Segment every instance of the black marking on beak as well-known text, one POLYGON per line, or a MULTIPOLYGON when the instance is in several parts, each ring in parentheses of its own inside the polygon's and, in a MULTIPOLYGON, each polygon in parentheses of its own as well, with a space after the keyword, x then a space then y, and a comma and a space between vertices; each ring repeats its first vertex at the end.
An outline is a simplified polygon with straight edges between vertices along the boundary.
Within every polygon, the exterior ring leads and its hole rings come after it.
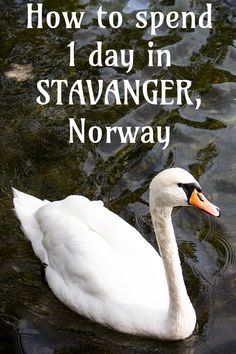
POLYGON ((203 198, 201 197, 199 193, 197 193, 197 196, 200 201, 204 202, 203 198))

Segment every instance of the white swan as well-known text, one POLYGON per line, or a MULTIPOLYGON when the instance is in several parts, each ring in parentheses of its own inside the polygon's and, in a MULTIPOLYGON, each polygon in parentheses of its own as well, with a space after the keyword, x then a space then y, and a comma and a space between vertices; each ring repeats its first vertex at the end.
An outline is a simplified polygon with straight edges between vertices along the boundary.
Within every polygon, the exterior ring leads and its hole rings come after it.
POLYGON ((16 213, 21 223, 23 231, 32 244, 35 253, 43 263, 47 263, 46 272, 46 277, 48 284, 56 296, 65 304, 75 311, 91 319, 125 333, 157 337, 161 339, 177 340, 186 338, 193 332, 196 320, 196 315, 187 293, 183 278, 176 241, 171 220, 171 211, 174 206, 186 206, 191 204, 215 216, 219 216, 220 212, 218 208, 206 200, 202 193, 198 182, 185 170, 178 168, 172 168, 159 173, 152 181, 150 187, 150 210, 157 241, 160 249, 161 257, 147 241, 131 226, 121 218, 104 207, 102 201, 89 201, 86 197, 72 195, 61 201, 50 202, 41 200, 18 191, 14 189, 14 204, 16 213))

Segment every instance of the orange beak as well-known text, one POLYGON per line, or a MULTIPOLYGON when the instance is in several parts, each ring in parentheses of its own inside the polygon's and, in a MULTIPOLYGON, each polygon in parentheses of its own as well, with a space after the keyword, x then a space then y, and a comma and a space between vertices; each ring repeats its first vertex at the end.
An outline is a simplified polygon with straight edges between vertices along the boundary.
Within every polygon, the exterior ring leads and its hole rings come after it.
POLYGON ((217 207, 206 199, 206 197, 200 192, 199 192, 195 189, 194 189, 189 199, 189 204, 194 206, 210 214, 211 215, 219 217, 221 213, 219 208, 217 207))

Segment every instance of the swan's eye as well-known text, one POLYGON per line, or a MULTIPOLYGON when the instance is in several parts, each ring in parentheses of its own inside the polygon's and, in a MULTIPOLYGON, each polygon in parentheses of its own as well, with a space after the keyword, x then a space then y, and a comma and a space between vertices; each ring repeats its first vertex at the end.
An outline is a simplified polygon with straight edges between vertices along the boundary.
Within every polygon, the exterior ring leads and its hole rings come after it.
MULTIPOLYGON (((197 192, 201 193, 201 190, 199 186, 194 183, 178 183, 178 186, 183 188, 184 192, 186 193, 187 199, 188 201, 190 198, 192 193, 196 188, 197 192)), ((199 198, 200 200, 200 197, 199 198)))

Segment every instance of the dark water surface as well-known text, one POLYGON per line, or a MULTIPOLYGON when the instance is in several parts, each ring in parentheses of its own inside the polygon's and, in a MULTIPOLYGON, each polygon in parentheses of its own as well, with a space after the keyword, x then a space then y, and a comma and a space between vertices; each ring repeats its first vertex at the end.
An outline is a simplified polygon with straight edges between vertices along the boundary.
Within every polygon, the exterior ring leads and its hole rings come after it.
POLYGON ((63 26, 57 29, 26 30, 26 0, 5 1, 0 0, 1 62, 1 127, 0 164, 1 168, 0 211, 1 232, 0 245, 0 303, 0 353, 64 353, 195 353, 236 353, 236 289, 234 252, 235 248, 236 128, 236 1, 213 1, 213 29, 171 30, 163 25, 158 31, 158 36, 152 38, 149 30, 136 30, 133 25, 135 10, 161 10, 166 13, 174 9, 180 11, 192 10, 198 13, 205 11, 205 1, 172 0, 159 2, 150 0, 92 1, 43 1, 45 14, 49 11, 86 11, 86 17, 82 30, 65 30, 63 26), (133 225, 155 246, 154 237, 148 212, 148 186, 153 176, 164 168, 178 166, 188 169, 200 182, 205 193, 222 211, 222 217, 216 220, 191 208, 175 210, 173 217, 187 288, 197 313, 197 324, 194 334, 183 342, 169 343, 129 336, 112 331, 75 314, 58 301, 41 279, 39 262, 34 255, 30 245, 20 231, 19 224, 13 214, 11 186, 39 197, 54 200, 73 193, 82 194, 93 199, 102 199, 106 205, 133 225), (203 104, 197 112, 192 106, 150 106, 143 100, 138 107, 131 100, 128 106, 105 106, 101 103, 96 106, 56 106, 54 98, 48 106, 41 106, 36 103, 37 92, 36 85, 38 79, 68 79, 71 83, 77 79, 102 79, 107 83, 113 79, 189 79, 193 81, 193 95, 200 95, 203 104), (164 152, 160 144, 121 144, 117 141, 110 145, 104 143, 68 144, 68 121, 69 117, 86 117, 88 126, 97 125, 167 125, 171 125, 171 143, 164 152), (134 48, 136 59, 134 68, 128 75, 123 68, 92 68, 87 65, 87 60, 96 40, 102 40, 106 48, 134 48), (167 47, 172 52, 172 66, 168 68, 147 68, 145 58, 146 42, 151 39, 156 43, 157 48, 167 47), (108 11, 119 10, 124 14, 124 27, 116 30, 98 28, 95 15, 100 4, 108 11), (72 39, 77 43, 76 68, 68 68, 68 45, 72 39))

